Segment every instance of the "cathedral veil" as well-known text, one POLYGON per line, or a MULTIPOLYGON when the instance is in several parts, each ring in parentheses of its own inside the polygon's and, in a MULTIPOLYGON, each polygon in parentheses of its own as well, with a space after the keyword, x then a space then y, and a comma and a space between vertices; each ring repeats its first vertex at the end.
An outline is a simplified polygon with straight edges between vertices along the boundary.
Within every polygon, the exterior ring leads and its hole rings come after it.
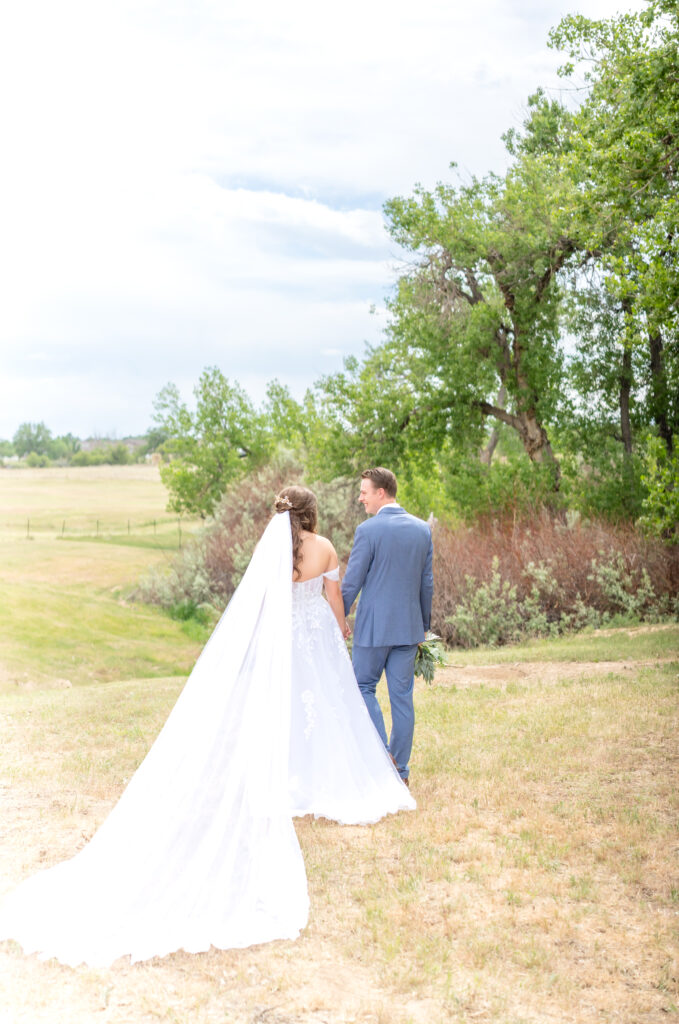
POLYGON ((292 547, 289 512, 274 515, 262 536, 246 572, 188 680, 163 729, 107 819, 89 843, 75 857, 30 877, 8 896, 0 908, 0 939, 15 938, 26 951, 74 965, 106 966, 127 953, 135 962, 181 949, 191 952, 246 946, 275 939, 296 938, 308 919, 308 897, 304 865, 290 814, 288 788, 288 753, 290 744, 292 547))

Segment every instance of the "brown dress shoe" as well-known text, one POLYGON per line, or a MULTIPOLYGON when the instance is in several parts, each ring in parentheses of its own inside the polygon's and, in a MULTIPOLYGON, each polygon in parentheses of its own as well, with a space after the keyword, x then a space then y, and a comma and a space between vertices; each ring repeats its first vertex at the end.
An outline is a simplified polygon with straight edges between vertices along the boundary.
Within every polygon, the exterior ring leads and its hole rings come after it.
MULTIPOLYGON (((398 766, 396 761, 392 754, 388 751, 390 757, 392 761, 392 762, 397 769, 398 771, 398 766)), ((405 785, 409 788, 409 780, 408 778, 404 778, 400 776, 405 785)))

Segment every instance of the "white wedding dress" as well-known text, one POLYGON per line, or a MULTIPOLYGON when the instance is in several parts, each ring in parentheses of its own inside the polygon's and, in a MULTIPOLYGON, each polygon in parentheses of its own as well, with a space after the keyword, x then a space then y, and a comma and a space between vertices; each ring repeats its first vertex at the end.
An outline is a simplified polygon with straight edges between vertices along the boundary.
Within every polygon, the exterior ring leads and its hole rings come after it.
POLYGON ((364 706, 335 617, 322 595, 322 577, 292 584, 292 542, 288 512, 274 516, 262 537, 242 581, 193 670, 161 733, 116 805, 90 842, 75 857, 26 879, 0 905, 0 939, 16 939, 25 951, 73 965, 105 966, 128 953, 134 963, 181 949, 191 952, 247 946, 276 939, 295 939, 308 920, 307 875, 291 817, 310 813, 353 824, 374 822, 388 813, 415 808, 415 802, 397 774, 364 706))

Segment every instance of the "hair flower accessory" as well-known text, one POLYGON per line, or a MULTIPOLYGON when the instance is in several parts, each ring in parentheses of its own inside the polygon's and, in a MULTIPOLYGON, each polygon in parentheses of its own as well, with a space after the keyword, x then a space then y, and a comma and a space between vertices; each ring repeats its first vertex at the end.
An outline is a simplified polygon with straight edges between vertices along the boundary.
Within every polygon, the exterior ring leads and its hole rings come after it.
POLYGON ((280 496, 280 495, 276 497, 276 505, 280 505, 291 510, 293 506, 288 496, 280 496))

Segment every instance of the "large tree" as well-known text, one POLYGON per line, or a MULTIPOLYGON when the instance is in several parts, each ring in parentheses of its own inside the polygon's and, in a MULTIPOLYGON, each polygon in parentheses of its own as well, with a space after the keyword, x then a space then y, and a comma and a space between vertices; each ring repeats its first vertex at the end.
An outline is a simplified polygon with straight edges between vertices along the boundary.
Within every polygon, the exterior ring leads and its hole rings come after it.
POLYGON ((456 187, 441 183, 432 191, 417 187, 411 197, 390 199, 385 208, 392 236, 413 261, 402 273, 391 308, 392 320, 386 345, 370 352, 362 368, 351 362, 344 373, 325 380, 320 391, 340 404, 332 434, 334 450, 361 451, 366 433, 395 461, 438 453, 441 446, 488 451, 489 429, 500 423, 514 433, 529 459, 547 468, 553 489, 558 489, 560 472, 550 435, 559 400, 564 361, 560 345, 560 288, 557 274, 580 247, 573 235, 571 185, 554 153, 542 151, 522 156, 503 179, 493 176, 456 187))
MULTIPOLYGON (((621 389, 621 442, 632 451, 632 421, 626 413, 625 394, 636 391, 639 417, 661 437, 670 455, 679 424, 679 12, 674 0, 653 0, 643 11, 599 22, 575 15, 565 18, 549 37, 552 45, 566 51, 570 61, 561 70, 565 77, 583 71, 587 96, 569 120, 568 170, 576 186, 581 239, 592 253, 594 293, 606 295, 601 307, 616 308, 618 319, 616 360, 621 389)), ((599 357, 611 353, 611 331, 600 331, 599 357)), ((579 280, 580 313, 592 305, 592 296, 579 280)))

